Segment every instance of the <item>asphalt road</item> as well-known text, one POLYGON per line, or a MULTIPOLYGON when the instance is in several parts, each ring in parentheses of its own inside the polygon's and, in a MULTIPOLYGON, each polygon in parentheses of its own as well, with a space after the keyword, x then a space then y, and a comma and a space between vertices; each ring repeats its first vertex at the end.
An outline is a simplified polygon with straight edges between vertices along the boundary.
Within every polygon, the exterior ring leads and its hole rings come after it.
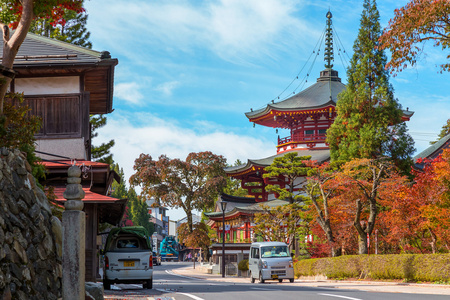
POLYGON ((192 263, 164 263, 160 266, 154 266, 154 278, 152 290, 143 289, 142 285, 120 284, 113 286, 113 290, 105 291, 105 299, 149 299, 204 300, 236 300, 240 299, 249 300, 279 299, 336 300, 342 299, 353 300, 373 300, 377 299, 388 300, 425 300, 449 299, 449 295, 427 295, 423 294, 371 292, 349 289, 338 289, 327 287, 313 287, 303 286, 298 283, 292 284, 286 281, 282 283, 274 282, 266 282, 265 284, 237 283, 215 281, 211 281, 183 276, 175 274, 172 270, 192 265, 192 263))

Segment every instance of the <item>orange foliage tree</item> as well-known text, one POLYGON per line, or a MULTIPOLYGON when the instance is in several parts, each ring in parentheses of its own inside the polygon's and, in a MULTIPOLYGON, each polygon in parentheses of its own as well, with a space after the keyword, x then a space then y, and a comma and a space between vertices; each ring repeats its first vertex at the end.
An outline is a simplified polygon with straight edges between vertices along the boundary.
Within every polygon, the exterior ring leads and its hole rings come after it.
MULTIPOLYGON (((396 193, 391 193, 403 186, 407 181, 406 177, 400 175, 396 168, 388 158, 380 158, 378 159, 355 159, 345 164, 335 178, 336 182, 339 186, 340 195, 336 196, 340 212, 347 217, 351 216, 353 218, 352 225, 357 231, 359 254, 368 254, 368 238, 373 233, 380 210, 387 203, 395 202, 397 198, 396 193)), ((345 227, 345 221, 341 224, 345 227)))
MULTIPOLYGON (((395 10, 395 17, 389 21, 389 24, 380 38, 380 42, 381 48, 386 48, 390 50, 392 54, 391 60, 387 63, 387 67, 391 67, 393 71, 399 72, 406 68, 409 62, 413 67, 423 50, 423 42, 432 41, 436 47, 442 47, 443 50, 450 46, 450 0, 411 0, 406 6, 395 10)), ((440 65, 442 71, 450 71, 450 63, 447 62, 440 65)), ((450 60, 450 53, 446 58, 450 60)))

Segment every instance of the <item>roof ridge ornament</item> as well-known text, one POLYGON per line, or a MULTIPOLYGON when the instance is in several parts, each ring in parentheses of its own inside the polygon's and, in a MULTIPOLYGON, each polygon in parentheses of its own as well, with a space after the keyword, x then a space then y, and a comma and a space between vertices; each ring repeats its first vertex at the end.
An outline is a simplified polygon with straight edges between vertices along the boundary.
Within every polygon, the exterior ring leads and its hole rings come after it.
POLYGON ((326 32, 326 39, 325 44, 326 46, 324 54, 324 59, 326 62, 325 67, 330 70, 333 66, 332 61, 334 61, 333 44, 332 19, 332 14, 330 10, 329 10, 326 15, 327 19, 326 23, 327 27, 326 32))

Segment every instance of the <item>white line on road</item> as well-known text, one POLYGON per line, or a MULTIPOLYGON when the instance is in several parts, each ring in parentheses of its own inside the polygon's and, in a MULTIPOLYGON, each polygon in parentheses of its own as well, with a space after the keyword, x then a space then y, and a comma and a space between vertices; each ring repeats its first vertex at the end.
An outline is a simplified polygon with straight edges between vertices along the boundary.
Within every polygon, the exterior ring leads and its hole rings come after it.
POLYGON ((185 276, 174 273, 172 270, 165 270, 166 273, 171 275, 180 277, 185 278, 191 279, 194 280, 203 280, 198 278, 193 277, 185 276))
POLYGON ((333 297, 341 298, 345 299, 354 300, 362 300, 362 299, 350 297, 338 295, 331 294, 327 294, 319 293, 318 295, 333 297))
POLYGON ((197 297, 197 296, 186 293, 176 293, 179 294, 184 295, 193 299, 198 300, 204 300, 203 298, 197 297))
POLYGON ((183 295, 191 298, 197 300, 204 300, 204 299, 194 295, 186 293, 176 292, 170 290, 160 289, 156 289, 156 290, 166 293, 170 293, 174 292, 174 293, 183 295))

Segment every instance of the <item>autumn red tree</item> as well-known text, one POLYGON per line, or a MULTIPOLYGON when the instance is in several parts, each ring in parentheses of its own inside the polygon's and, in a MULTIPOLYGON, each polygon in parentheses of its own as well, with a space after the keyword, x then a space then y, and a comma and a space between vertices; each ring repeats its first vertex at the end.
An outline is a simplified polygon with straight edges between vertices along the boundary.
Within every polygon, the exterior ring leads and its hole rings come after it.
POLYGON ((347 213, 353 217, 353 227, 357 230, 359 254, 367 254, 368 250, 367 241, 374 231, 378 215, 383 203, 396 201, 396 195, 390 192, 397 189, 398 186, 403 186, 406 182, 406 177, 400 175, 395 167, 388 158, 381 158, 377 159, 355 159, 347 163, 342 167, 342 171, 335 175, 340 187, 340 193, 338 198, 340 209, 347 210, 347 213))
POLYGON ((178 159, 170 159, 165 155, 161 155, 158 160, 153 160, 151 156, 147 154, 141 154, 139 158, 135 160, 134 168, 135 172, 130 178, 130 184, 134 186, 141 186, 142 190, 141 195, 144 198, 154 197, 157 202, 169 207, 176 208, 182 208, 186 214, 187 218, 189 232, 193 232, 192 212, 194 209, 199 210, 211 209, 218 195, 226 185, 226 176, 223 169, 226 165, 226 159, 222 156, 207 152, 190 153, 187 157, 185 161, 178 159))
POLYGON ((0 6, 0 27, 2 28, 3 46, 3 51, 2 62, 0 68, 0 115, 3 115, 3 108, 4 98, 8 87, 14 77, 14 73, 12 69, 15 57, 29 30, 32 20, 38 18, 51 18, 54 24, 64 24, 65 21, 63 17, 66 10, 73 10, 77 12, 83 12, 82 8, 83 0, 2 0, 0 6), (16 29, 11 36, 9 28, 16 29))
MULTIPOLYGON (((390 20, 388 25, 380 39, 381 48, 390 50, 392 54, 390 61, 387 63, 387 67, 395 71, 399 72, 406 68, 408 63, 414 66, 423 50, 423 46, 424 42, 431 41, 435 47, 440 47, 444 50, 450 46, 450 0, 412 0, 405 6, 395 10, 395 17, 390 20)), ((440 64, 441 70, 446 71, 450 71, 450 62, 440 64)), ((450 53, 447 57, 450 61, 450 53)))

